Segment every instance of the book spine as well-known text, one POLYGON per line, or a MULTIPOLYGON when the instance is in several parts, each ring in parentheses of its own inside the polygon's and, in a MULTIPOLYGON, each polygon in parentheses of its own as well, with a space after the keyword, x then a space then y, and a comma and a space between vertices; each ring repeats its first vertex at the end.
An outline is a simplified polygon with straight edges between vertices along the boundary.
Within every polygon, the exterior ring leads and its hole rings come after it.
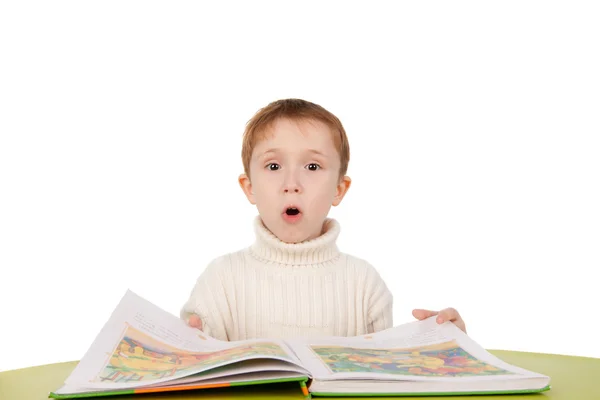
POLYGON ((302 392, 305 397, 305 399, 310 399, 311 397, 310 395, 305 381, 301 381, 300 384, 302 392))

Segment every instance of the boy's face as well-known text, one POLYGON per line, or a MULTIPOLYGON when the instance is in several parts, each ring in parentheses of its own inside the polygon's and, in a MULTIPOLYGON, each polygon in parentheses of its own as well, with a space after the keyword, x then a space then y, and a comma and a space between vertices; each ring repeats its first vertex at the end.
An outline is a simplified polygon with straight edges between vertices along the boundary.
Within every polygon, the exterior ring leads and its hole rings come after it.
POLYGON ((334 144, 331 131, 326 125, 318 121, 294 121, 286 119, 280 119, 275 121, 265 138, 255 145, 250 162, 249 177, 242 173, 239 179, 240 184, 249 201, 256 206, 263 222, 268 229, 281 240, 288 243, 297 243, 316 238, 321 235, 324 221, 332 205, 336 206, 341 202, 350 185, 350 177, 339 177, 340 165, 340 157, 334 144))

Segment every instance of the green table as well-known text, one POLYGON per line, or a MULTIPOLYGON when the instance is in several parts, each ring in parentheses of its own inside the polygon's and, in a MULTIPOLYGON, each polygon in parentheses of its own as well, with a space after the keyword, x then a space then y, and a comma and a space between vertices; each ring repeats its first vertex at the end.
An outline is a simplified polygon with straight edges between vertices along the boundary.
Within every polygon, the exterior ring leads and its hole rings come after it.
MULTIPOLYGON (((520 399, 587 400, 600 400, 600 359, 592 358, 521 352, 492 350, 491 353, 511 364, 550 376, 552 389, 543 393, 522 395, 464 396, 445 398, 454 400, 463 398, 471 400, 482 399, 493 400, 505 399, 516 400, 520 399)), ((68 362, 27 368, 23 369, 0 372, 0 400, 47 400, 49 392, 58 389, 77 364, 77 362, 68 362)), ((131 395, 112 397, 113 400, 122 400, 133 399, 138 400, 207 399, 300 399, 304 398, 296 384, 294 387, 284 384, 271 387, 264 386, 248 388, 235 388, 139 395, 131 395)), ((425 399, 422 397, 403 397, 403 399, 425 399)))

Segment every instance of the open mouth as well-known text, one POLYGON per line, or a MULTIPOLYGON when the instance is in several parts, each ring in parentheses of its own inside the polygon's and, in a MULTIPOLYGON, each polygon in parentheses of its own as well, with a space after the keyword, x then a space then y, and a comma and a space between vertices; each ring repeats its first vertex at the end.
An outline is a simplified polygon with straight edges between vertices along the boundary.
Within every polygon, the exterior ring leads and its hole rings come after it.
POLYGON ((289 216, 295 216, 299 214, 300 213, 299 209, 298 209, 294 207, 290 207, 286 209, 285 214, 289 216))

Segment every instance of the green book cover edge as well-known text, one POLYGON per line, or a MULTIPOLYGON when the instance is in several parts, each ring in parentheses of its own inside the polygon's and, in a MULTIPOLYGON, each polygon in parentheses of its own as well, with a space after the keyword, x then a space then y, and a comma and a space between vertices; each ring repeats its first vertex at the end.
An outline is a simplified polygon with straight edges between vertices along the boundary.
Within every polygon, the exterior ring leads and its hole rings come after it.
MULTIPOLYGON (((48 397, 56 399, 70 399, 81 398, 104 397, 123 395, 132 395, 137 394, 134 389, 127 388, 127 389, 108 391, 91 392, 68 394, 58 394, 54 392, 50 392, 48 397)), ((298 382, 301 388, 306 386, 308 379, 307 377, 298 377, 296 378, 286 378, 262 380, 258 380, 242 382, 234 382, 225 387, 217 388, 216 389, 224 389, 236 387, 277 383, 298 382)), ((183 388, 176 390, 161 391, 159 387, 154 393, 179 392, 190 390, 189 391, 195 390, 199 391, 209 389, 214 389, 216 388, 187 388, 183 387, 183 388)))
POLYGON ((353 393, 349 392, 341 393, 319 392, 312 392, 311 395, 315 397, 421 397, 444 396, 459 396, 482 395, 520 394, 534 393, 538 393, 550 390, 551 386, 549 385, 539 389, 510 390, 502 391, 473 391, 451 392, 401 392, 379 393, 353 393))

